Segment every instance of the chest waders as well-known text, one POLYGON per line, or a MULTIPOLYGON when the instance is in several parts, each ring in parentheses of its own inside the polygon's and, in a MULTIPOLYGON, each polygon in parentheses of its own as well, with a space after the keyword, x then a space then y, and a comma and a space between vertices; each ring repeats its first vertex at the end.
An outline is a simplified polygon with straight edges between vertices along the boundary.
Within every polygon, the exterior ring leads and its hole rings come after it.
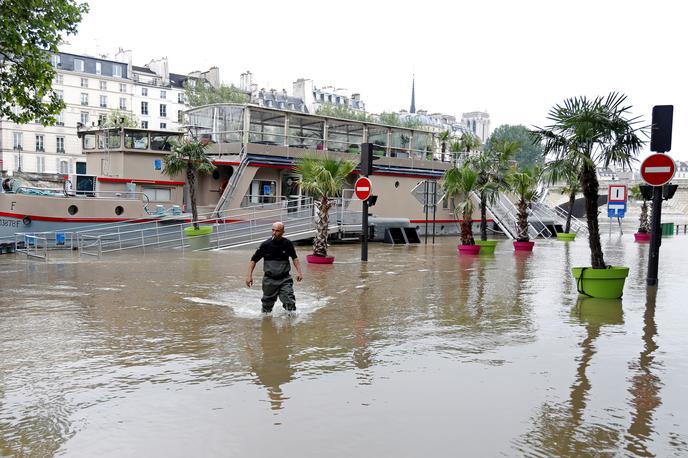
POLYGON ((262 304, 262 312, 268 313, 272 311, 274 305, 278 297, 286 311, 292 311, 296 310, 293 286, 293 280, 290 274, 290 265, 289 260, 264 260, 264 265, 265 273, 262 283, 263 296, 261 300, 262 304))

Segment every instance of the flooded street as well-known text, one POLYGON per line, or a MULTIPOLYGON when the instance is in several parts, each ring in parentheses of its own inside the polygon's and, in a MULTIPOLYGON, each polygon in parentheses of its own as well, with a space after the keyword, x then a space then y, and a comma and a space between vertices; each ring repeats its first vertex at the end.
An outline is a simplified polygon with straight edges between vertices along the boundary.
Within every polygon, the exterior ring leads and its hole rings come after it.
POLYGON ((603 236, 606 262, 631 267, 622 300, 579 299, 569 267, 591 264, 586 239, 570 243, 538 240, 533 254, 515 254, 509 241, 501 241, 494 256, 470 257, 456 255, 457 237, 438 238, 435 245, 405 247, 371 244, 368 264, 360 263, 360 245, 333 246, 334 266, 305 264, 310 247, 296 246, 304 265, 305 281, 295 286, 298 313, 290 318, 278 303, 271 318, 260 314, 262 263, 256 268, 256 285, 250 290, 243 285, 252 248, 202 253, 132 253, 81 259, 66 252, 46 263, 12 255, 0 255, 0 456, 296 456, 303 457, 586 456, 688 456, 688 269, 688 235, 663 239, 658 294, 646 294, 645 279, 649 246, 634 243, 632 234, 603 236))

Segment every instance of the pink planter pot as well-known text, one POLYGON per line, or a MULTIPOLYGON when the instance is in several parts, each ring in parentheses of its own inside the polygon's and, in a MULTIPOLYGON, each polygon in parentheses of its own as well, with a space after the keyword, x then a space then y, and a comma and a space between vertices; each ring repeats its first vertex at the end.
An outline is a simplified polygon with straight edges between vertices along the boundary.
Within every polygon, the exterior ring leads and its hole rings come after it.
POLYGON ((481 246, 479 245, 458 245, 457 248, 458 253, 464 255, 478 255, 480 252, 481 246))
POLYGON ((634 235, 636 243, 637 242, 646 242, 651 240, 651 233, 635 233, 634 235))
POLYGON ((315 264, 331 264, 333 263, 335 258, 334 256, 330 256, 324 257, 312 255, 307 255, 307 262, 315 264))
POLYGON ((532 241, 526 242, 513 241, 514 250, 517 251, 532 251, 535 243, 535 242, 532 241))

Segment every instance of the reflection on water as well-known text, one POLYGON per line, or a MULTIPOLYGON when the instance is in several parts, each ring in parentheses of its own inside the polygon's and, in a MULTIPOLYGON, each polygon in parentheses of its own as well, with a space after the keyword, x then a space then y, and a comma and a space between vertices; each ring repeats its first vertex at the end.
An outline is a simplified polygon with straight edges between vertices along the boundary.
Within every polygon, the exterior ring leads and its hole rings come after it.
POLYGON ((276 453, 304 456, 484 456, 507 455, 552 456, 619 455, 661 456, 687 454, 688 405, 683 394, 688 376, 685 297, 688 293, 680 268, 688 237, 663 240, 662 265, 673 266, 660 274, 660 290, 646 293, 644 280, 647 247, 617 237, 607 240, 607 262, 632 266, 623 301, 578 298, 569 268, 589 262, 586 240, 569 243, 539 240, 533 253, 515 253, 507 240, 499 243, 494 256, 458 256, 454 239, 439 239, 436 245, 405 247, 371 244, 370 263, 361 264, 358 245, 332 247, 338 261, 332 266, 305 265, 305 280, 296 286, 298 314, 288 317, 279 306, 268 318, 260 314, 260 289, 242 286, 250 248, 215 253, 123 255, 100 260, 66 257, 46 264, 11 256, 0 261, 0 455, 50 456, 195 455, 265 456, 276 453))

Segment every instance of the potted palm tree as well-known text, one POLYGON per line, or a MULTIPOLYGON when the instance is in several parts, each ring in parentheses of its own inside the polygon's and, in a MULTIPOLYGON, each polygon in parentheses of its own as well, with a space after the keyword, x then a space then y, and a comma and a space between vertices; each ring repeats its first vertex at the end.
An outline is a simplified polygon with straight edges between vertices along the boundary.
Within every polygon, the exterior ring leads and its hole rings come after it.
POLYGON ((645 129, 639 126, 639 117, 631 118, 629 114, 631 106, 625 105, 626 96, 614 92, 605 97, 598 97, 591 99, 584 97, 577 97, 566 99, 563 104, 552 107, 547 118, 554 123, 544 128, 536 128, 533 132, 535 138, 543 142, 545 155, 551 154, 556 159, 575 158, 581 165, 580 183, 585 200, 588 231, 588 238, 591 254, 591 267, 573 267, 572 272, 577 281, 577 288, 580 293, 594 297, 607 298, 619 298, 623 293, 623 288, 629 269, 621 266, 608 266, 605 262, 601 244, 598 217, 598 203, 599 185, 597 177, 597 164, 607 167, 611 165, 628 166, 644 144, 639 135, 645 129))
POLYGON ((313 196, 316 209, 314 222, 316 227, 316 233, 313 243, 313 254, 307 256, 307 261, 311 263, 324 264, 332 264, 335 256, 328 256, 327 247, 329 220, 329 210, 332 204, 330 199, 339 196, 347 178, 356 167, 357 162, 340 159, 331 159, 327 157, 305 157, 298 161, 295 170, 301 177, 301 186, 303 190, 313 196))
POLYGON ((641 191, 639 185, 635 185, 630 188, 630 196, 635 200, 642 200, 641 210, 639 220, 639 226, 637 231, 634 235, 635 241, 640 242, 645 242, 650 241, 651 237, 650 228, 648 207, 647 200, 641 191))
POLYGON ((565 241, 575 241, 576 233, 571 231, 571 226, 572 214, 577 194, 580 192, 580 168, 578 164, 570 160, 562 159, 557 160, 552 160, 546 163, 544 168, 543 175, 547 184, 551 185, 559 182, 563 182, 563 186, 560 190, 561 193, 569 196, 567 215, 564 230, 563 232, 557 232, 556 236, 558 240, 565 241))
POLYGON ((535 242, 530 240, 528 219, 531 203, 537 196, 537 187, 540 175, 540 169, 537 167, 532 169, 515 170, 508 175, 506 179, 512 191, 517 194, 519 200, 517 206, 518 211, 516 228, 517 230, 517 237, 513 244, 515 251, 532 251, 535 242))
POLYGON ((169 176, 176 176, 182 173, 186 173, 186 180, 188 187, 192 213, 192 226, 184 229, 184 233, 188 240, 193 250, 207 248, 212 230, 212 226, 202 226, 198 224, 198 215, 196 199, 196 174, 211 174, 215 167, 205 152, 208 143, 183 138, 182 142, 173 142, 170 153, 163 157, 163 173, 169 176))
POLYGON ((459 203, 454 206, 454 211, 456 218, 460 220, 460 233, 461 243, 458 247, 459 254, 479 254, 481 249, 480 245, 476 245, 473 235, 472 226, 472 218, 474 207, 472 195, 478 188, 478 174, 467 165, 460 167, 453 167, 445 172, 442 182, 442 186, 448 196, 458 196, 459 203))
POLYGON ((480 254, 493 254, 498 240, 487 240, 487 206, 495 203, 498 198, 500 189, 507 189, 506 177, 509 170, 511 157, 521 149, 521 142, 504 140, 492 143, 489 149, 469 160, 469 164, 478 174, 478 193, 480 200, 480 213, 481 217, 480 228, 480 239, 474 242, 481 246, 480 254))

